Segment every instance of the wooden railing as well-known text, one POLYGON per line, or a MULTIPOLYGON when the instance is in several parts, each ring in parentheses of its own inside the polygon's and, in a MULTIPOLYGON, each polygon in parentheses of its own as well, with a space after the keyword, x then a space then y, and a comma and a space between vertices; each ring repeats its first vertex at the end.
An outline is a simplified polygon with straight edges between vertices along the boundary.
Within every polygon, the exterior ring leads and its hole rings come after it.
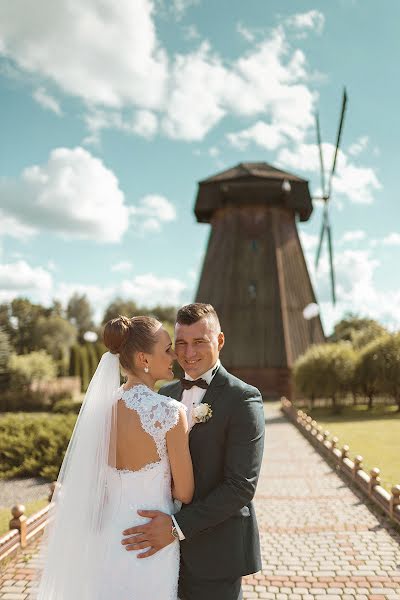
POLYGON ((55 483, 51 483, 48 498, 49 504, 41 510, 28 518, 25 515, 25 506, 20 504, 13 506, 11 510, 11 519, 9 525, 10 531, 0 537, 0 563, 5 559, 11 557, 21 549, 25 548, 32 541, 42 534, 48 520, 51 500, 55 487, 55 483))
POLYGON ((367 473, 362 468, 363 457, 358 455, 352 460, 348 457, 349 445, 343 445, 341 449, 337 447, 338 438, 328 439, 330 434, 326 431, 310 416, 302 410, 297 409, 287 398, 281 398, 281 410, 288 417, 323 456, 328 461, 334 464, 339 471, 352 482, 356 484, 361 491, 387 514, 393 522, 400 526, 400 485, 393 485, 390 493, 380 485, 380 469, 375 467, 367 473))

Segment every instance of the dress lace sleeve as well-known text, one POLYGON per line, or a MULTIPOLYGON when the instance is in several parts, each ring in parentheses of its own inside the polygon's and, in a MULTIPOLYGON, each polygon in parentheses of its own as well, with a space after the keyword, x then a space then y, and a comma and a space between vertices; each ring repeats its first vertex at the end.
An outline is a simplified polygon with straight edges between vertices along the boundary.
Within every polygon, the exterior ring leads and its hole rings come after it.
POLYGON ((170 430, 177 425, 179 418, 179 413, 181 408, 183 407, 187 410, 185 406, 181 403, 169 397, 165 396, 161 396, 159 407, 158 421, 161 429, 164 435, 170 430))
POLYGON ((160 395, 143 385, 138 385, 122 392, 122 398, 128 408, 135 410, 139 415, 143 429, 153 437, 159 444, 161 439, 165 438, 165 434, 177 424, 179 419, 179 411, 183 404, 167 396, 160 395))

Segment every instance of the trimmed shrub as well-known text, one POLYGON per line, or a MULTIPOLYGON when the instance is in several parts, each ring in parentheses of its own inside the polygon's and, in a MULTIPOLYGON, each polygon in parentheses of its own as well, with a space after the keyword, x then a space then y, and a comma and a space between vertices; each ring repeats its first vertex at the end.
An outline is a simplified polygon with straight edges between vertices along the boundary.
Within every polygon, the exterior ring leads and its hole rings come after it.
POLYGON ((87 389, 89 384, 90 378, 89 364, 88 351, 86 346, 82 345, 80 348, 80 367, 81 387, 81 391, 85 392, 87 389))
POLYGON ((74 414, 78 414, 80 410, 81 406, 81 402, 75 401, 68 397, 60 399, 54 404, 52 408, 52 412, 56 413, 65 414, 73 413, 74 414))
POLYGON ((93 375, 96 370, 98 365, 98 360, 96 351, 93 343, 88 343, 84 345, 86 346, 88 357, 88 363, 90 379, 93 375))
POLYGON ((3 392, 9 387, 10 377, 8 367, 8 365, 11 353, 11 347, 9 341, 8 335, 0 327, 0 391, 3 392))
POLYGON ((12 354, 9 361, 9 368, 11 376, 11 384, 23 388, 30 385, 32 381, 44 381, 54 379, 57 374, 57 365, 53 358, 43 350, 39 350, 23 355, 12 354))
POLYGON ((72 346, 70 350, 69 369, 69 375, 75 377, 80 377, 80 349, 79 345, 75 344, 77 345, 72 346))
POLYGON ((379 383, 380 391, 392 397, 400 412, 400 333, 384 336, 375 342, 375 351, 373 359, 376 363, 375 367, 377 374, 379 383))
POLYGON ((380 393, 383 387, 382 376, 383 369, 379 355, 382 338, 378 338, 362 348, 357 357, 354 375, 354 386, 364 394, 368 400, 368 408, 372 409, 374 397, 380 393))
POLYGON ((351 345, 344 341, 343 343, 314 345, 309 348, 306 353, 297 360, 294 367, 294 376, 296 388, 305 395, 312 401, 317 397, 327 397, 331 398, 334 410, 338 410, 337 401, 340 396, 352 389, 356 359, 356 354, 351 345))
POLYGON ((107 350, 106 346, 100 341, 99 341, 94 344, 94 345, 96 352, 98 362, 99 362, 102 356, 107 350))
POLYGON ((16 415, 10 414, 0 417, 0 477, 30 477, 41 476, 52 480, 56 479, 70 438, 76 421, 76 415, 71 414, 63 415, 45 415, 41 414, 35 415, 25 413, 16 415))

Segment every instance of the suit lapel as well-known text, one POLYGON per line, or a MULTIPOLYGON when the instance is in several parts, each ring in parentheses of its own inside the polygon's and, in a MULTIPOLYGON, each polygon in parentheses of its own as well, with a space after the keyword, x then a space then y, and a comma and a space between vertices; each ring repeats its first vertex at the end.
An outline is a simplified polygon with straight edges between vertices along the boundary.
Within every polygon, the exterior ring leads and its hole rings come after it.
POLYGON ((178 381, 169 395, 175 399, 176 400, 180 402, 182 401, 182 397, 183 389, 181 383, 178 381))

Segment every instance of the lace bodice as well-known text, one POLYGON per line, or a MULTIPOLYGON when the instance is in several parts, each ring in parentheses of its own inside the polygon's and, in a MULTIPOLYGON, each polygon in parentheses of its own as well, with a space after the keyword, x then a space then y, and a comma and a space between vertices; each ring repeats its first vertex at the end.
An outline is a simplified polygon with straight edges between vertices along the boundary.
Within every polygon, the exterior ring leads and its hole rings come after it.
MULTIPOLYGON (((179 402, 171 398, 156 393, 143 384, 139 384, 132 387, 125 391, 121 385, 118 396, 122 399, 127 407, 133 410, 138 414, 143 430, 153 438, 156 446, 160 461, 168 461, 166 439, 166 433, 177 424, 179 419, 179 410, 183 405, 179 402)), ((140 470, 147 470, 159 463, 150 463, 140 470)))

